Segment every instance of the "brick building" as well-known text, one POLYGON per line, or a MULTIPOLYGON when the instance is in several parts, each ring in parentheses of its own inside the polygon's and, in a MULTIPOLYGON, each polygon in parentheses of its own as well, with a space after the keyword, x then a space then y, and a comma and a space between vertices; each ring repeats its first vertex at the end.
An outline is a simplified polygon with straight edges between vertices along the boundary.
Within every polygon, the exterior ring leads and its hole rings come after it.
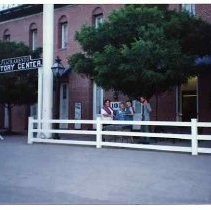
MULTIPOLYGON (((209 87, 209 82, 211 79, 211 74, 207 70, 202 72, 198 78, 194 78, 189 81, 187 85, 174 88, 158 96, 158 113, 157 117, 154 110, 152 114, 152 119, 165 120, 190 120, 191 117, 195 117, 202 121, 210 121, 211 115, 211 91, 209 87)), ((115 4, 102 4, 96 5, 92 4, 86 5, 64 5, 55 5, 54 18, 54 57, 59 56, 64 66, 68 67, 66 58, 80 50, 80 46, 74 39, 75 31, 79 30, 83 24, 89 24, 97 27, 99 23, 109 15, 114 9, 118 9, 124 6, 115 4)), ((116 101, 113 92, 105 92, 91 81, 78 75, 72 71, 64 79, 61 85, 60 116, 65 119, 75 119, 75 107, 79 105, 81 108, 81 119, 92 119, 96 117, 102 105, 103 98, 109 98, 113 101, 116 101)), ((22 41, 33 49, 38 47, 42 47, 43 42, 42 37, 43 29, 42 16, 42 5, 26 5, 20 5, 0 11, 0 39, 15 41, 22 41)), ((14 108, 12 113, 13 123, 12 121, 13 130, 23 130, 27 128, 27 116, 36 114, 36 106, 26 106, 28 105, 14 108)), ((211 22, 211 5, 201 5, 170 5, 169 8, 179 10, 183 8, 195 14, 200 16, 206 21, 211 22)), ((0 107, 0 128, 7 127, 7 122, 5 110, 0 107)), ((153 109, 155 106, 155 97, 150 100, 153 109)), ((122 100, 124 96, 119 96, 118 100, 122 100)))

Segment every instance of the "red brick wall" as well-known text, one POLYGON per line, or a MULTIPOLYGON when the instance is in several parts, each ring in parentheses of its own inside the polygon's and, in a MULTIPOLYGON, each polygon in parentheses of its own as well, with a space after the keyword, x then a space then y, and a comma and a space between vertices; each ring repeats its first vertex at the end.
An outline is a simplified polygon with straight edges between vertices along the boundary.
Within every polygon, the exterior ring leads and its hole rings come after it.
POLYGON ((200 4, 196 5, 196 14, 202 18, 204 20, 211 23, 211 5, 209 4, 200 4))
POLYGON ((157 114, 156 111, 156 98, 154 95, 150 100, 151 105, 152 109, 152 113, 151 116, 152 120, 156 120, 156 114, 157 116, 157 120, 162 121, 175 121, 176 119, 176 92, 174 88, 173 89, 165 92, 159 95, 158 94, 158 98, 157 105, 158 103, 157 110, 157 114))
POLYGON ((29 28, 32 23, 35 23, 38 29, 38 42, 39 46, 42 46, 42 13, 33 15, 6 21, 1 23, 0 24, 0 39, 4 38, 3 37, 3 34, 6 29, 10 29, 9 30, 11 37, 11 41, 21 41, 25 43, 27 45, 29 45, 29 28))
MULTIPOLYGON (((122 7, 119 5, 97 5, 91 4, 89 5, 79 5, 69 6, 65 8, 61 8, 56 10, 55 15, 55 55, 59 55, 63 61, 64 65, 68 65, 65 62, 69 56, 77 52, 81 51, 80 45, 74 40, 75 32, 80 30, 80 28, 83 24, 87 24, 92 25, 92 13, 96 7, 100 7, 103 11, 104 17, 107 17, 110 12, 114 9, 122 7), (58 49, 58 30, 59 20, 64 14, 67 18, 68 22, 68 45, 66 49, 58 49)), ((69 103, 70 111, 69 118, 72 119, 74 118, 74 106, 76 102, 82 102, 82 119, 92 119, 93 114, 92 111, 93 103, 92 105, 93 99, 93 95, 92 91, 93 87, 92 81, 88 80, 87 78, 83 78, 72 71, 69 75, 69 96, 70 100, 69 103)))

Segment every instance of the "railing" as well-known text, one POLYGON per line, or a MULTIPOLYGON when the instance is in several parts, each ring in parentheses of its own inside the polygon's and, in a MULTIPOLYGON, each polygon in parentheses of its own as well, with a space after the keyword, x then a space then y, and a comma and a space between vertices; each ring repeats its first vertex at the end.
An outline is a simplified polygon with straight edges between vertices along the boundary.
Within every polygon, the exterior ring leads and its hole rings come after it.
POLYGON ((146 149, 168 151, 185 152, 189 152, 193 155, 197 155, 199 153, 211 153, 211 148, 202 148, 197 145, 199 140, 211 141, 211 135, 206 135, 198 134, 198 127, 211 127, 211 122, 199 122, 198 123, 196 119, 192 119, 191 122, 183 122, 161 121, 108 121, 103 120, 99 117, 95 120, 47 120, 49 121, 39 120, 39 121, 31 117, 29 118, 28 137, 28 143, 31 144, 35 142, 40 143, 70 144, 73 145, 92 145, 98 148, 105 146, 116 147, 120 147, 142 149, 146 149), (191 141, 191 146, 161 145, 150 145, 133 143, 107 142, 102 140, 103 135, 121 136, 142 137, 164 138, 177 139, 182 139, 191 141), (163 126, 190 127, 190 134, 166 133, 153 133, 145 132, 123 131, 106 131, 102 129, 104 124, 117 125, 136 125, 163 126), (96 124, 96 130, 74 130, 50 129, 46 130, 42 129, 44 123, 60 123, 76 124, 78 123, 83 124, 96 124), (46 134, 52 134, 55 133, 62 134, 95 135, 96 137, 94 141, 88 140, 65 140, 49 138, 46 138, 46 134), (35 124, 37 125, 35 129, 35 124))

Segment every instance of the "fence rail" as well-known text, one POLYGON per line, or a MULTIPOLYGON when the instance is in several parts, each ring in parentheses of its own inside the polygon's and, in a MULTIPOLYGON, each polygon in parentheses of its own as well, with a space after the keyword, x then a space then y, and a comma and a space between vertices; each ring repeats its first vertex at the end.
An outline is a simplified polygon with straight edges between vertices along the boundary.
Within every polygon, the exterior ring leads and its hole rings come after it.
POLYGON ((207 153, 211 154, 211 148, 203 148, 198 146, 198 141, 201 140, 211 141, 211 135, 206 135, 198 134, 198 127, 211 127, 211 123, 201 122, 197 122, 197 119, 192 119, 191 122, 183 122, 161 121, 107 121, 103 120, 99 117, 95 120, 40 120, 34 119, 31 117, 29 118, 28 135, 28 143, 31 144, 35 142, 40 143, 70 144, 73 145, 91 145, 100 148, 104 146, 113 147, 135 148, 140 149, 146 149, 166 151, 189 152, 193 155, 197 155, 199 153, 207 153), (103 135, 111 136, 115 136, 144 137, 148 137, 157 138, 182 139, 191 141, 191 146, 180 146, 172 145, 174 146, 160 145, 151 145, 133 143, 113 142, 107 142, 103 141, 103 135), (123 131, 105 131, 102 126, 107 124, 112 125, 141 125, 139 126, 148 125, 161 126, 186 127, 190 128, 190 134, 174 133, 162 133, 123 131), (96 125, 96 130, 80 130, 68 129, 70 130, 62 129, 42 129, 45 127, 44 124, 52 124, 55 123, 63 124, 61 123, 76 124, 87 124, 96 125), (53 133, 66 134, 89 135, 96 135, 95 141, 87 140, 76 140, 68 139, 70 140, 53 139, 52 136, 53 133))

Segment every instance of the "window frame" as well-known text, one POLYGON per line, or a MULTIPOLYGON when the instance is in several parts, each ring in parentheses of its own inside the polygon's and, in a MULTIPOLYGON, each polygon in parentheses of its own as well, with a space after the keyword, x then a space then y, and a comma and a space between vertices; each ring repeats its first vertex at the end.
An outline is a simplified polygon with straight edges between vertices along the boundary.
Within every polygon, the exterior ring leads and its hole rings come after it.
POLYGON ((104 14, 103 10, 99 7, 98 7, 94 9, 92 13, 92 22, 93 26, 97 29, 101 23, 103 23, 104 20, 103 16, 104 17, 103 13, 104 14))
POLYGON ((68 23, 67 22, 63 22, 62 24, 61 22, 61 41, 60 39, 61 43, 61 47, 62 49, 67 48, 68 44, 68 23))
POLYGON ((3 36, 3 40, 6 41, 11 41, 11 35, 9 31, 9 29, 5 29, 7 30, 4 30, 3 36))
POLYGON ((58 21, 58 49, 66 49, 68 46, 68 21, 66 16, 64 15, 60 17, 58 21))
POLYGON ((182 4, 182 9, 183 11, 187 11, 189 14, 196 15, 196 5, 194 4, 182 4))
POLYGON ((29 28, 29 45, 31 50, 35 51, 38 47, 38 31, 37 27, 35 23, 32 23, 29 28))

